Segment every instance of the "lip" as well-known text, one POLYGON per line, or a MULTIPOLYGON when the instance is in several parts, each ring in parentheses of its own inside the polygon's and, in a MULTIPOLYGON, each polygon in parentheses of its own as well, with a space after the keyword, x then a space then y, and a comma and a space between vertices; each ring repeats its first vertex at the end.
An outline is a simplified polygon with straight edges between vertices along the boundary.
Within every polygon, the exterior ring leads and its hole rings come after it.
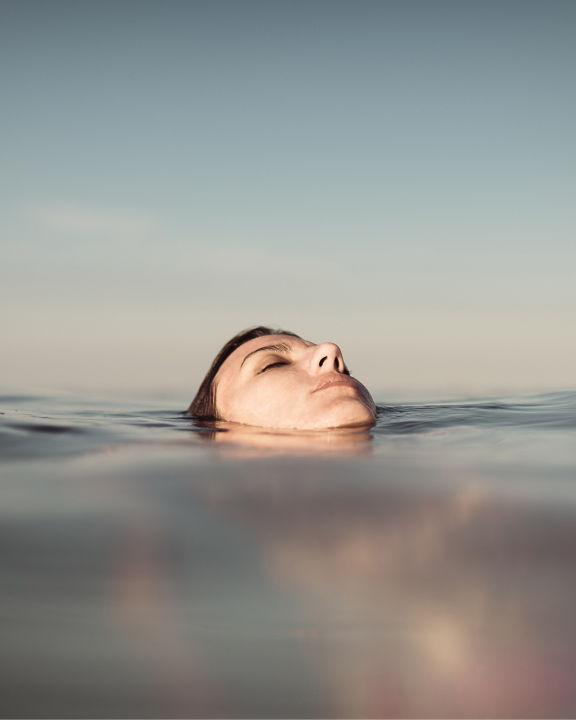
POLYGON ((358 384, 352 377, 338 373, 331 373, 322 377, 312 391, 314 393, 333 386, 347 386, 359 391, 358 384))

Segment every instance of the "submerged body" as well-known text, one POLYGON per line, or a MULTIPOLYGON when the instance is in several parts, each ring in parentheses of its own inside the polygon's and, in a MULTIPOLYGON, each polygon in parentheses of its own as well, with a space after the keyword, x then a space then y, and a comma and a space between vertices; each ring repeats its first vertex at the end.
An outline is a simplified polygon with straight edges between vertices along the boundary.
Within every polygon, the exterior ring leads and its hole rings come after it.
POLYGON ((376 418, 376 406, 368 390, 356 379, 350 375, 338 346, 333 343, 315 344, 291 333, 261 327, 238 335, 229 342, 218 355, 189 409, 191 413, 202 419, 219 419, 253 426, 280 429, 314 430, 351 427, 372 427, 376 418))

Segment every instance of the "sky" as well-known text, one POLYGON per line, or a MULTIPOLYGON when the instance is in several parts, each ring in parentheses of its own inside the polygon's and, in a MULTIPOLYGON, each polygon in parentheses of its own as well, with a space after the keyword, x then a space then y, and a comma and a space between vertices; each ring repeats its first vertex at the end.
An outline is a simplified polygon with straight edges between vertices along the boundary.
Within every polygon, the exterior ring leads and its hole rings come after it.
POLYGON ((383 401, 393 396, 474 395, 576 389, 576 125, 576 3, 571 0, 331 0, 89 0, 0 0, 0 328, 0 384, 3 388, 170 393, 188 403, 218 348, 236 331, 259 323, 290 329, 315 342, 337 341, 351 370, 383 401))

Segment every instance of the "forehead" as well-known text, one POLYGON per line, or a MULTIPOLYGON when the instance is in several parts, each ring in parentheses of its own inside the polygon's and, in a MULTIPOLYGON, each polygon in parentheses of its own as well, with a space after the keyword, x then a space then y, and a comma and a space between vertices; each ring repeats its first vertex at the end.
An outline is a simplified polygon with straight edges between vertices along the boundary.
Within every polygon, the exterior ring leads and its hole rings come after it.
POLYGON ((252 352, 261 348, 273 345, 284 344, 294 348, 301 347, 309 347, 315 343, 294 336, 281 334, 275 334, 258 337, 248 341, 232 352, 224 362, 218 372, 217 377, 230 371, 235 371, 239 369, 245 357, 252 352))

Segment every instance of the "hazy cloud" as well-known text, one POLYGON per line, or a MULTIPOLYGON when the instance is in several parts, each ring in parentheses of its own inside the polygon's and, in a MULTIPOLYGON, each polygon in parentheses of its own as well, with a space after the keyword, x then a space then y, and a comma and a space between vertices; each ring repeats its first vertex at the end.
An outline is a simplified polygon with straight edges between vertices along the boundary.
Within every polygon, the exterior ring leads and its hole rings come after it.
POLYGON ((46 205, 32 208, 31 214, 45 230, 68 234, 93 235, 111 237, 135 236, 147 234, 153 229, 154 223, 152 214, 140 211, 112 210, 104 208, 85 207, 70 205, 46 205))

